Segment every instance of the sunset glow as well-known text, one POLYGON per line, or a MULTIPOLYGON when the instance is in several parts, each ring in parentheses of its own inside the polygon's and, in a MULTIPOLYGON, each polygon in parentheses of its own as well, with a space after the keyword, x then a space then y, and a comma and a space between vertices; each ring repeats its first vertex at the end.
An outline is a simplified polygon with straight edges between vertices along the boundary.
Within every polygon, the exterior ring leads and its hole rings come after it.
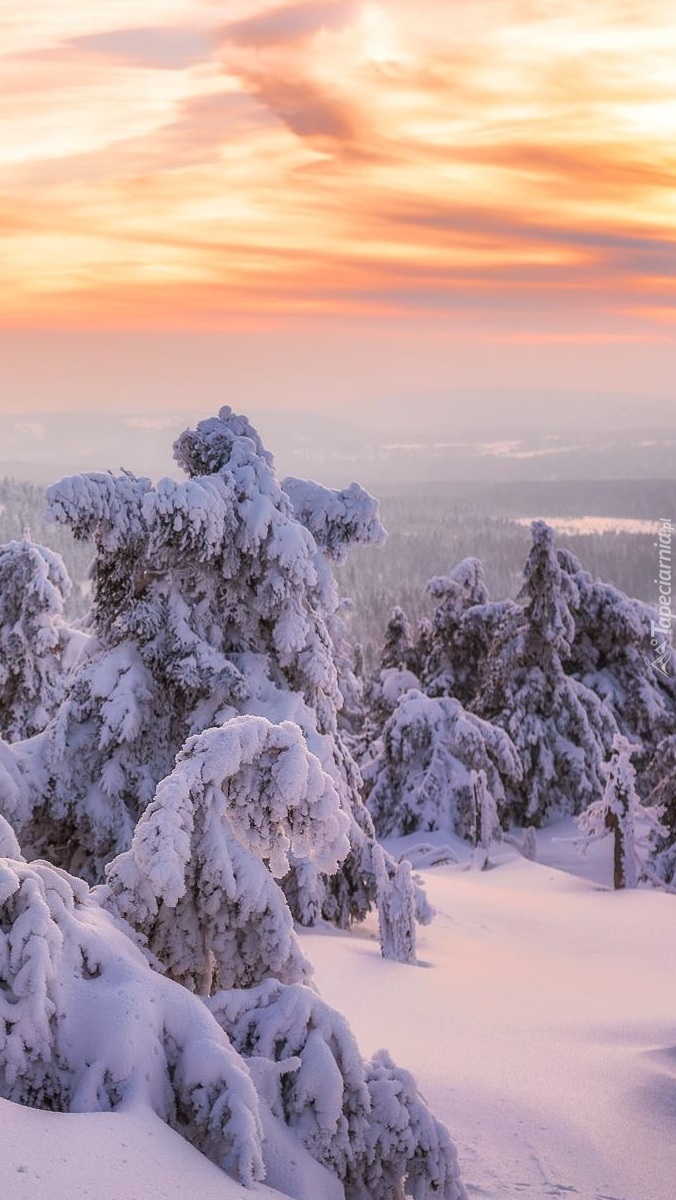
POLYGON ((35 1, 5 5, 0 30, 3 51, 0 132, 4 241, 0 311, 4 325, 215 328, 309 314, 422 317, 426 314, 547 310, 557 337, 561 310, 582 303, 587 313, 584 336, 611 334, 614 317, 632 315, 639 334, 658 332, 673 317, 676 214, 676 13, 670 0, 533 3, 505 0, 356 3, 211 3, 201 0, 50 5, 35 1))

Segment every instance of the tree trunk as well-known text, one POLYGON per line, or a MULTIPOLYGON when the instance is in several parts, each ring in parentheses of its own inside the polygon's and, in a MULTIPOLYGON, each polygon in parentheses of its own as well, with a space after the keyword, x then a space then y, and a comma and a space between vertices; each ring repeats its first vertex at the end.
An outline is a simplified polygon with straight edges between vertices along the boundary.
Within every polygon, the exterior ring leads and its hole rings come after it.
POLYGON ((617 815, 609 811, 606 816, 606 826, 613 834, 613 860, 614 870, 613 880, 615 890, 623 889, 626 885, 624 855, 624 840, 622 827, 617 815))

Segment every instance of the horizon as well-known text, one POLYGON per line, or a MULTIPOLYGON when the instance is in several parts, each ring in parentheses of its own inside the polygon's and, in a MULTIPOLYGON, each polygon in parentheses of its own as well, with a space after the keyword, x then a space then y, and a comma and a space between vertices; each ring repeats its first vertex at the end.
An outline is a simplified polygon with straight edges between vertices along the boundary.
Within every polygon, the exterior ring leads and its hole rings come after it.
MULTIPOLYGON (((469 410, 483 409, 480 420, 466 416, 462 428, 449 417, 439 418, 433 405, 426 412, 424 403, 402 405, 389 422, 384 422, 375 404, 351 413, 246 407, 246 413, 275 459, 278 473, 312 478, 332 487, 341 487, 354 478, 376 492, 398 485, 429 488, 477 483, 484 487, 500 483, 635 480, 663 479, 670 484, 676 452, 676 427, 659 421, 659 409, 651 411, 646 402, 626 407, 627 422, 616 418, 613 427, 586 425, 575 417, 575 405, 554 391, 540 407, 539 424, 525 417, 500 424, 490 417, 490 403, 496 411, 504 397, 499 391, 480 402, 465 392, 464 407, 469 410), (550 412, 563 412, 567 418, 555 428, 543 421, 550 412)), ((172 444, 180 432, 217 412, 167 411, 30 412, 0 413, 0 475, 46 484, 66 475, 92 471, 128 469, 143 476, 180 475, 172 456, 172 444)), ((581 395, 581 408, 590 406, 581 395)))

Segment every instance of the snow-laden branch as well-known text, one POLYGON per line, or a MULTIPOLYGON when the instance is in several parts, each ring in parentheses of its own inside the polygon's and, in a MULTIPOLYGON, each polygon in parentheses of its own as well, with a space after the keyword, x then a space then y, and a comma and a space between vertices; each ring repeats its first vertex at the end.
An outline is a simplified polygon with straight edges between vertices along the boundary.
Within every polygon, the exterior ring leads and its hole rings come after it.
POLYGON ((243 986, 272 975, 289 982, 305 977, 308 968, 298 946, 286 900, 273 877, 282 878, 290 868, 290 858, 309 861, 326 873, 334 872, 349 852, 348 824, 333 783, 307 747, 300 728, 289 721, 276 725, 262 717, 242 716, 187 740, 172 773, 158 785, 155 797, 138 824, 129 851, 115 858, 108 871, 106 903, 128 920, 171 975, 193 989, 209 992, 212 986, 243 986))

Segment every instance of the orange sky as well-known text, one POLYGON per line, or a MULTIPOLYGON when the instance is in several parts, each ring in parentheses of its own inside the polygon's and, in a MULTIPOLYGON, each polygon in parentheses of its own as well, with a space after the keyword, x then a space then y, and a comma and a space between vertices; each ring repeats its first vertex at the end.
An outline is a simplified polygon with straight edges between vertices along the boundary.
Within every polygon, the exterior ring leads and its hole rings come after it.
POLYGON ((0 14, 0 329, 227 331, 312 330, 320 322, 376 331, 403 329, 454 340, 488 339, 498 346, 540 345, 571 346, 634 344, 643 363, 646 345, 673 349, 676 288, 676 4, 671 0, 388 0, 378 3, 308 0, 286 5, 250 0, 5 0, 0 14))

